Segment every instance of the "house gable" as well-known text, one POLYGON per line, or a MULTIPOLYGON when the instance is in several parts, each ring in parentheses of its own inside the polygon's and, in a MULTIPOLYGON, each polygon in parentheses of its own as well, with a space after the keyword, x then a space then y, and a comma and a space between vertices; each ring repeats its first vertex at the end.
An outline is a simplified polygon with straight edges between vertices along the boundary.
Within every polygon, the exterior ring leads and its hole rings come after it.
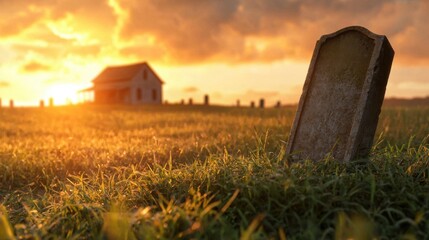
POLYGON ((143 79, 143 73, 145 69, 148 71, 148 75, 153 74, 157 80, 162 84, 164 83, 151 67, 145 62, 141 63, 134 64, 121 66, 114 66, 105 68, 99 75, 91 81, 95 84, 103 83, 122 82, 131 81, 136 75, 141 74, 143 79))

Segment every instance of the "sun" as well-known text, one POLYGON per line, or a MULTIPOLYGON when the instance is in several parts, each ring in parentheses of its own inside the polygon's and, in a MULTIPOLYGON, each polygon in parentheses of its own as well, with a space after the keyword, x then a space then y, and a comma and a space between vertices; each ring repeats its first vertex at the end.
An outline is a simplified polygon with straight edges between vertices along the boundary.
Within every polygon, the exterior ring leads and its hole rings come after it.
POLYGON ((78 103, 78 96, 77 91, 79 90, 79 86, 75 84, 55 84, 50 86, 49 86, 45 92, 44 97, 45 99, 53 98, 54 102, 54 105, 65 105, 78 103))

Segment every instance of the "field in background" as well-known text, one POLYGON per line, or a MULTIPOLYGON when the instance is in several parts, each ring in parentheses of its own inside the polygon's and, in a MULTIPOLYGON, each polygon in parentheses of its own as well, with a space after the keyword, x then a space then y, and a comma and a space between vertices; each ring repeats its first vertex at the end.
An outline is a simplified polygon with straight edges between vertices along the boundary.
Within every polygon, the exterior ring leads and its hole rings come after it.
POLYGON ((324 162, 288 165, 283 154, 295 112, 294 108, 264 109, 189 106, 131 107, 75 107, 35 109, 0 109, 0 234, 25 239, 35 237, 49 238, 58 237, 74 239, 106 237, 112 240, 124 235, 129 239, 201 239, 267 239, 306 239, 362 237, 372 236, 387 239, 402 237, 429 238, 429 224, 429 107, 385 108, 381 114, 373 150, 370 157, 350 164, 339 164, 327 158, 324 162))

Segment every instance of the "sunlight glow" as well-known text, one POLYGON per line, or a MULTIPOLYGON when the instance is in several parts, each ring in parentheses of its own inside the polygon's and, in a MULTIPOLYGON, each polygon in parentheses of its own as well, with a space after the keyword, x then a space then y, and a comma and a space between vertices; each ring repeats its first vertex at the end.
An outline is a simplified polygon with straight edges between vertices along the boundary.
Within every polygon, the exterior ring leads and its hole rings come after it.
POLYGON ((44 95, 46 99, 53 98, 54 102, 54 105, 67 105, 73 103, 77 103, 78 99, 77 92, 79 90, 79 86, 75 84, 56 84, 47 88, 44 95))

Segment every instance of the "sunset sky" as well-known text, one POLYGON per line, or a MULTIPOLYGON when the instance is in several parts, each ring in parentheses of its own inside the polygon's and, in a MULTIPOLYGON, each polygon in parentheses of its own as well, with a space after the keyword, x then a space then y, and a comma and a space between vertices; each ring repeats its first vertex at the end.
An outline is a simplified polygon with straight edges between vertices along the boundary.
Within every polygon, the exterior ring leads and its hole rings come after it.
POLYGON ((69 98, 76 103, 76 91, 91 86, 91 81, 105 66, 126 64, 147 61, 165 82, 164 89, 164 99, 173 102, 193 97, 195 102, 202 102, 204 93, 210 94, 212 102, 222 104, 234 104, 237 98, 244 104, 264 97, 269 105, 280 99, 283 103, 296 103, 300 95, 315 44, 320 36, 350 25, 361 25, 378 34, 386 35, 396 52, 386 95, 400 97, 429 96, 429 1, 423 0, 207 0, 37 0, 30 1, 18 0, 11 1, 0 0, 0 96, 4 106, 12 97, 18 105, 37 105, 40 99, 55 98, 55 102, 62 104, 69 98))

